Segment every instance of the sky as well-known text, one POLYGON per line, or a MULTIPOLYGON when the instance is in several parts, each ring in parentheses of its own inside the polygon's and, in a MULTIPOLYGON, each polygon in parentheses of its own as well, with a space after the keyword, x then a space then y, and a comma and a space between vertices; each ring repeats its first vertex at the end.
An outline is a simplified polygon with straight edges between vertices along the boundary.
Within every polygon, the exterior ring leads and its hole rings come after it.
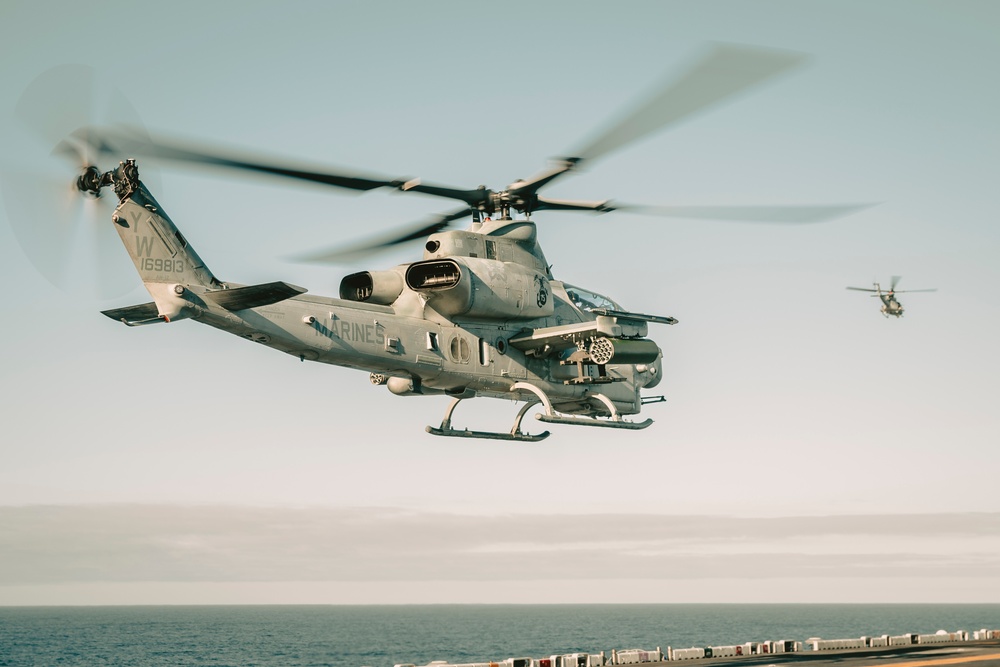
MULTIPOLYGON (((1000 170, 1000 5, 986 0, 549 2, 297 3, 80 3, 12 1, 0 7, 0 275, 7 287, 0 331, 0 605, 229 603, 644 602, 1000 602, 1000 414, 997 409, 1000 218, 995 179, 1000 170), (550 197, 676 205, 874 205, 834 222, 793 226, 551 212, 534 216, 555 277, 612 297, 630 310, 677 317, 677 326, 652 326, 650 334, 664 351, 663 403, 644 408, 654 426, 637 432, 555 426, 542 444, 434 438, 423 427, 440 422, 449 398, 393 396, 357 371, 306 363, 189 321, 129 330, 98 311, 149 301, 136 275, 125 272, 111 300, 92 295, 85 275, 91 219, 74 218, 71 290, 54 287, 29 262, 9 223, 22 224, 31 178, 73 179, 14 112, 24 90, 50 67, 71 63, 95 68, 93 123, 137 117, 148 130, 313 165, 495 189, 543 170, 719 41, 808 54, 804 66, 601 160, 545 190, 550 197), (905 318, 885 320, 876 299, 844 288, 887 281, 900 274, 900 289, 938 288, 938 292, 902 295, 905 318)), ((413 246, 351 264, 322 267, 289 261, 294 255, 371 236, 455 208, 444 200, 375 191, 361 195, 176 165, 139 162, 156 198, 218 277, 245 284, 283 280, 334 296, 343 275, 419 259, 413 246)), ((463 403, 454 417, 458 428, 509 430, 517 404, 481 398, 463 403)))

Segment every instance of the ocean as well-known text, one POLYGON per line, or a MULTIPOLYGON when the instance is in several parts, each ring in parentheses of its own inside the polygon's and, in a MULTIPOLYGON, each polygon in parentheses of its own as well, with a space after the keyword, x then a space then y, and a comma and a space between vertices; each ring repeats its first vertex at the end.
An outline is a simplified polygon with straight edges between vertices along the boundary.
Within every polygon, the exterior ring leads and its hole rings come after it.
POLYGON ((497 661, 510 657, 538 657, 572 652, 609 653, 613 649, 723 645, 774 639, 841 638, 875 635, 1000 628, 1000 605, 923 605, 656 604, 650 605, 426 605, 398 606, 146 606, 124 607, 0 607, 0 667, 98 666, 173 667, 181 665, 251 667, 389 667, 397 663, 426 664, 434 659, 455 663, 497 661))

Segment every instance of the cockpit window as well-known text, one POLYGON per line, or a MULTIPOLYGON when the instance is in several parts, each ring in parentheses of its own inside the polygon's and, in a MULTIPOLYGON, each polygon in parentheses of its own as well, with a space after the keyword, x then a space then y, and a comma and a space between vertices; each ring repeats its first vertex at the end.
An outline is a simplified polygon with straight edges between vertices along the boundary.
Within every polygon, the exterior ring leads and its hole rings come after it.
POLYGON ((610 299, 604 296, 569 284, 564 284, 565 288, 572 302, 580 309, 588 312, 596 308, 603 308, 613 310, 621 310, 620 306, 610 299))

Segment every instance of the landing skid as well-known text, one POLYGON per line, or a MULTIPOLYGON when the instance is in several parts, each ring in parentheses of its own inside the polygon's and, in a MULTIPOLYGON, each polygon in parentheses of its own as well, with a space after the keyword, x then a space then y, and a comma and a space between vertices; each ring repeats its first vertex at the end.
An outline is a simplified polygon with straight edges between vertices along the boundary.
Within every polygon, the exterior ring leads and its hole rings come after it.
POLYGON ((574 417, 555 415, 537 414, 535 418, 540 421, 548 423, 576 425, 583 426, 637 430, 645 429, 653 423, 653 419, 647 419, 641 422, 632 422, 621 419, 616 420, 612 419, 604 419, 593 417, 574 417))
POLYGON ((537 405, 540 401, 530 401, 520 409, 510 432, 506 433, 500 432, 474 431, 467 429, 453 429, 451 425, 452 414, 459 403, 465 399, 455 398, 447 409, 440 427, 427 426, 426 431, 432 435, 450 437, 457 437, 479 439, 490 439, 508 441, 537 442, 546 439, 550 434, 549 430, 536 435, 524 433, 520 430, 521 423, 528 410, 537 405))

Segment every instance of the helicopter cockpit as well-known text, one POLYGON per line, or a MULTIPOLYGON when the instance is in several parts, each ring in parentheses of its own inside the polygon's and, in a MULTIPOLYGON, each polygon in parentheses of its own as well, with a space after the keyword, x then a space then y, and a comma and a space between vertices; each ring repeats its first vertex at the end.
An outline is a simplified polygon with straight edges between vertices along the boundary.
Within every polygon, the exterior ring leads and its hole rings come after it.
POLYGON ((621 306, 609 298, 591 291, 565 283, 564 284, 567 294, 575 306, 582 311, 589 312, 595 309, 604 309, 612 311, 618 311, 622 310, 621 306))

